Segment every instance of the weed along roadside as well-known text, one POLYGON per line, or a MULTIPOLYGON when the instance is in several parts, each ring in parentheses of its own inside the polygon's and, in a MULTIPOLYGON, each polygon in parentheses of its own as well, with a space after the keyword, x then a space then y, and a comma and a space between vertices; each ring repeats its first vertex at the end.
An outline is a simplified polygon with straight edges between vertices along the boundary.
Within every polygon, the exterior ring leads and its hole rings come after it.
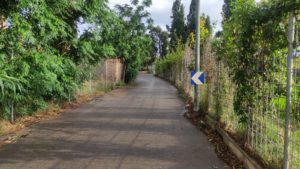
POLYGON ((7 133, 3 130, 14 130, 23 126, 16 124, 29 116, 41 116, 34 113, 49 109, 56 111, 66 102, 71 102, 78 97, 83 100, 87 100, 94 95, 101 93, 113 87, 107 81, 111 80, 116 81, 120 80, 129 83, 135 80, 140 69, 151 59, 152 43, 151 38, 148 34, 148 28, 144 26, 143 20, 151 20, 147 10, 151 5, 151 1, 145 1, 141 3, 135 2, 125 5, 121 5, 117 8, 113 9, 108 6, 108 1, 97 0, 77 2, 69 0, 58 0, 51 3, 47 0, 42 0, 38 3, 34 0, 24 0, 16 1, 4 0, 0 6, 0 119, 11 121, 15 126, 3 121, 1 128, 1 133, 7 133), (93 78, 104 73, 102 81, 93 82, 93 78), (116 76, 110 75, 113 70, 116 76), (100 84, 105 81, 105 85, 100 84))
MULTIPOLYGON (((82 89, 82 91, 79 91, 78 97, 76 99, 69 102, 64 102, 59 104, 49 103, 48 107, 33 114, 36 114, 32 116, 22 117, 18 118, 14 123, 6 120, 0 120, 0 146, 5 144, 9 144, 18 141, 18 139, 26 137, 31 132, 27 130, 27 127, 49 120, 54 119, 59 117, 61 113, 66 113, 70 111, 79 107, 84 104, 100 97, 107 93, 111 92, 113 90, 125 87, 126 86, 124 83, 108 84, 104 84, 107 85, 103 87, 104 83, 99 81, 97 82, 92 82, 93 86, 99 89, 93 89, 93 91, 91 94, 89 86, 82 89)), ((86 82, 89 83, 91 82, 86 82)))
POLYGON ((13 123, 8 120, 4 120, 4 119, 0 121, 0 145, 10 143, 16 142, 18 138, 21 138, 29 134, 26 128, 32 125, 55 118, 58 118, 61 113, 65 113, 82 105, 99 97, 100 97, 109 92, 116 89, 125 87, 126 85, 122 80, 123 75, 116 70, 123 70, 119 68, 117 62, 109 60, 107 65, 113 67, 108 70, 110 71, 103 71, 103 63, 96 66, 91 70, 92 74, 91 79, 83 83, 83 86, 79 89, 78 89, 76 94, 73 98, 69 98, 65 101, 59 102, 49 102, 46 107, 35 112, 31 112, 32 116, 26 116, 17 118, 13 123))
MULTIPOLYGON (((226 163, 232 168, 237 169, 244 169, 245 165, 244 161, 246 161, 248 157, 250 163, 247 167, 246 169, 261 169, 261 165, 256 162, 249 156, 240 148, 240 144, 235 143, 227 134, 224 138, 222 134, 226 131, 224 131, 220 128, 217 127, 219 126, 216 121, 208 122, 208 118, 209 118, 205 113, 198 111, 200 112, 195 112, 194 109, 193 100, 190 96, 185 93, 183 89, 178 86, 174 86, 177 88, 179 97, 184 100, 186 105, 184 113, 182 115, 191 123, 198 129, 206 135, 209 142, 215 146, 215 151, 219 158, 223 160, 226 163), (229 145, 227 140, 232 140, 234 145, 237 147, 234 147, 240 151, 237 153, 233 153, 232 149, 229 145), (243 154, 244 152, 245 156, 238 156, 238 154, 243 154), (248 167, 249 166, 254 166, 254 168, 252 167, 248 167), (251 164, 254 163, 254 165, 251 164), (219 130, 216 129, 218 128, 219 130)), ((166 80, 169 82, 171 81, 166 80)))
POLYGON ((206 84, 201 86, 201 93, 200 108, 199 112, 194 112, 193 99, 194 89, 191 84, 191 64, 193 64, 193 51, 189 46, 183 47, 177 51, 169 55, 164 59, 157 62, 156 65, 156 76, 160 77, 168 81, 178 89, 180 95, 186 102, 186 110, 184 116, 200 130, 207 135, 210 142, 215 145, 215 150, 219 157, 225 161, 229 165, 233 168, 244 168, 251 169, 268 168, 268 166, 264 164, 263 160, 253 153, 248 150, 244 145, 245 140, 244 136, 232 133, 226 126, 225 120, 229 120, 225 112, 228 105, 232 104, 231 100, 224 102, 220 102, 219 94, 221 93, 219 86, 225 75, 218 67, 218 63, 214 58, 214 53, 212 53, 210 43, 209 41, 204 44, 204 58, 205 62, 203 65, 206 76, 206 84), (224 115, 220 113, 224 111, 224 115), (246 152, 250 154, 249 156, 246 152))
MULTIPOLYGON (((201 30, 201 72, 205 72, 206 78, 206 83, 200 87, 200 100, 195 105, 200 104, 199 114, 204 118, 197 118, 187 113, 188 118, 192 119, 193 123, 204 122, 205 126, 209 126, 217 131, 224 141, 242 162, 246 168, 299 169, 300 140, 299 113, 300 89, 299 70, 300 66, 299 39, 299 6, 299 2, 291 1, 270 1, 266 2, 242 0, 243 1, 224 1, 222 30, 215 35, 204 38, 207 27, 203 26, 201 30), (286 25, 281 27, 278 25, 286 25)), ((194 55, 194 39, 192 35, 172 52, 155 63, 156 75, 169 81, 185 93, 188 98, 196 98, 194 89, 190 84, 190 79, 198 81, 189 74, 196 69, 194 55)), ((201 18, 204 26, 206 20, 201 18)))
MULTIPOLYGON (((0 153, 0 167, 23 166, 24 161, 30 163, 25 168, 40 168, 42 162, 35 159, 34 149, 51 159, 47 163, 50 168, 54 168, 51 163, 58 166, 82 166, 86 159, 90 160, 95 155, 101 159, 92 159, 90 166, 101 164, 106 168, 153 168, 151 163, 158 162, 157 168, 167 168, 178 169, 191 165, 187 169, 198 169, 203 164, 214 168, 213 164, 204 160, 210 157, 202 152, 212 148, 203 135, 197 128, 207 135, 209 142, 214 143, 216 153, 233 168, 260 169, 300 169, 300 0, 169 0, 168 3, 155 0, 1 0, 0 7, 0 144, 8 144, 0 153), (189 121, 175 113, 181 111, 182 103, 175 94, 177 90, 186 102, 186 111, 184 115, 189 121), (53 153, 47 141, 51 142, 59 148, 53 153), (45 134, 54 133, 52 140, 44 140, 45 134), (185 157, 177 156, 173 152, 191 154, 185 157), (116 165, 113 155, 121 157, 116 165), (65 148, 70 154, 60 152, 65 148), (169 128, 175 128, 179 131, 173 132, 169 128), (184 133, 179 127, 186 127, 184 133), (125 86, 126 90, 121 89, 112 91, 125 86), (18 149, 23 152, 14 154, 18 149), (101 148, 101 152, 92 148, 101 148), (198 156, 204 161, 197 161, 198 156), (160 140, 156 140, 157 133, 160 140), (58 159, 54 155, 61 155, 58 159), (183 159, 187 157, 193 160, 183 159)), ((229 167, 209 150, 210 154, 222 169, 229 167)))

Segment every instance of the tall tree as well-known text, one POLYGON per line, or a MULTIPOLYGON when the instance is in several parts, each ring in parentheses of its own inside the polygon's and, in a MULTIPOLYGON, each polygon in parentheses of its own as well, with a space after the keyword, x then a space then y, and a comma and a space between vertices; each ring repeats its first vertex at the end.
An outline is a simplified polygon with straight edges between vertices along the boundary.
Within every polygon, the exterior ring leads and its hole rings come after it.
POLYGON ((171 50, 175 50, 177 46, 178 42, 185 43, 187 39, 187 34, 184 13, 184 7, 181 1, 182 0, 175 0, 174 4, 173 2, 172 13, 172 17, 171 15, 172 21, 170 33, 170 39, 171 37, 170 44, 171 50))
POLYGON ((231 9, 231 4, 235 1, 237 0, 224 0, 224 4, 222 10, 223 18, 223 22, 228 20, 232 14, 231 9))
POLYGON ((6 118, 11 117, 10 112, 11 107, 15 105, 16 116, 21 115, 31 114, 38 109, 46 106, 48 101, 59 101, 74 97, 77 89, 87 77, 89 65, 97 64, 101 58, 117 56, 123 57, 127 65, 126 74, 126 80, 129 81, 135 78, 142 63, 145 60, 150 56, 151 40, 146 29, 143 19, 147 18, 149 14, 145 9, 151 4, 151 0, 133 1, 133 5, 128 5, 115 12, 108 8, 106 0, 1 0, 0 5, 0 118, 6 118), (81 24, 90 25, 88 29, 82 34, 78 34, 78 26, 81 24), (7 29, 1 29, 8 17, 9 23, 7 29))
POLYGON ((157 58, 158 57, 162 58, 168 54, 169 46, 169 35, 167 31, 163 31, 159 26, 155 26, 150 29, 150 35, 152 39, 152 50, 153 48, 152 56, 154 57, 153 59, 157 58))
POLYGON ((154 27, 150 28, 150 35, 152 39, 152 57, 155 58, 160 56, 161 46, 162 42, 161 41, 160 36, 162 32, 161 28, 158 26, 152 26, 154 27))
POLYGON ((205 16, 204 14, 203 18, 205 18, 205 26, 207 30, 208 30, 211 35, 212 33, 212 28, 213 30, 211 22, 209 15, 205 16))
POLYGON ((196 10, 197 0, 192 0, 190 5, 190 9, 189 13, 187 17, 187 21, 189 33, 193 33, 191 32, 195 33, 196 27, 196 10))
MULTIPOLYGON (((197 12, 196 10, 197 0, 192 0, 190 6, 190 10, 188 15, 187 18, 188 35, 191 35, 189 34, 194 33, 195 35, 196 29, 196 18, 197 12)), ((205 28, 210 32, 208 33, 212 34, 212 27, 210 17, 208 15, 202 14, 201 19, 205 21, 205 28)))
POLYGON ((169 33, 166 31, 162 31, 160 35, 161 47, 160 53, 160 57, 162 57, 162 58, 166 56, 167 54, 168 56, 169 50, 169 33))
POLYGON ((147 32, 147 28, 143 20, 149 20, 150 15, 146 8, 152 4, 152 0, 144 0, 140 3, 139 0, 133 0, 132 4, 118 5, 117 6, 118 15, 121 20, 120 24, 123 25, 121 29, 117 30, 120 34, 114 38, 118 39, 114 45, 118 48, 118 56, 122 56, 125 60, 126 68, 125 81, 128 82, 135 79, 138 74, 139 70, 143 64, 149 62, 151 54, 151 39, 147 32))

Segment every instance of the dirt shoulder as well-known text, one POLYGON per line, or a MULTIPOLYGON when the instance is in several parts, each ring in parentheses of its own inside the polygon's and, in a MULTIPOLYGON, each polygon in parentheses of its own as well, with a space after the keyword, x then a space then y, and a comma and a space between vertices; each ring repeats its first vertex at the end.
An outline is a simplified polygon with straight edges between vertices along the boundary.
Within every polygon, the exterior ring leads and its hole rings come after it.
MULTIPOLYGON (((48 104, 47 108, 44 109, 37 112, 32 116, 20 117, 13 123, 7 120, 0 120, 0 146, 7 144, 14 143, 21 138, 23 138, 29 135, 28 127, 41 123, 41 122, 57 118, 63 113, 69 112, 70 110, 75 109, 93 100, 98 98, 115 89, 125 87, 125 84, 117 84, 106 86, 104 87, 102 82, 98 81, 94 81, 92 85, 94 86, 92 91, 89 90, 89 84, 84 84, 82 89, 77 93, 76 99, 69 102, 67 101, 60 103, 54 103, 52 102, 48 104)), ((131 84, 127 85, 130 86, 131 84)))

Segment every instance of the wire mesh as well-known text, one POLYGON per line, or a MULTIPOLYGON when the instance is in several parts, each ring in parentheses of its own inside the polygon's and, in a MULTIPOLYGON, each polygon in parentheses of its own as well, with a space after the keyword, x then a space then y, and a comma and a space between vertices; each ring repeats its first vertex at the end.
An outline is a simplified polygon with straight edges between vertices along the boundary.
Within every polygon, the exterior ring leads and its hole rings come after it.
MULTIPOLYGON (((249 116, 246 124, 239 123, 239 118, 234 110, 234 102, 237 98, 235 91, 237 84, 235 84, 230 75, 230 68, 222 61, 215 59, 214 66, 214 75, 213 80, 205 84, 213 87, 213 89, 210 94, 215 98, 209 106, 209 115, 216 118, 228 132, 232 133, 239 138, 246 136, 246 140, 242 140, 241 142, 245 141, 245 148, 259 156, 262 162, 268 166, 274 168, 282 168, 284 159, 284 149, 285 121, 287 74, 286 60, 288 52, 284 49, 273 52, 272 56, 264 53, 262 48, 257 55, 253 57, 253 62, 256 67, 256 78, 253 79, 253 86, 256 94, 253 106, 248 108, 249 116)), ((292 87, 290 123, 289 126, 290 131, 289 136, 289 169, 300 169, 300 54, 298 50, 293 59, 293 69, 292 87)))
POLYGON ((295 53, 295 56, 293 60, 293 77, 292 90, 291 111, 290 133, 290 139, 289 156, 290 162, 289 160, 290 167, 291 169, 295 169, 300 168, 300 110, 300 61, 300 57, 299 53, 295 53))
POLYGON ((286 82, 285 77, 286 72, 285 61, 286 53, 279 53, 278 56, 268 57, 259 57, 256 62, 258 78, 254 79, 255 92, 258 93, 253 107, 248 109, 249 115, 247 123, 240 123, 237 115, 234 110, 234 100, 237 99, 235 93, 236 85, 233 81, 230 75, 230 68, 223 61, 215 61, 214 76, 215 78, 207 85, 211 85, 214 89, 211 93, 215 98, 213 99, 214 103, 210 104, 209 115, 216 118, 216 114, 220 114, 220 121, 226 131, 235 135, 243 143, 245 143, 245 148, 261 157, 262 161, 269 166, 280 169, 283 161, 284 133, 285 87, 286 82))
MULTIPOLYGON (((220 122, 220 126, 230 133, 234 135, 240 143, 244 144, 246 150, 256 155, 267 166, 271 168, 282 168, 284 157, 285 114, 286 102, 286 89, 287 81, 286 77, 287 71, 286 64, 287 50, 280 50, 276 51, 271 55, 266 54, 263 50, 253 57, 253 63, 256 69, 252 86, 256 94, 252 107, 248 107, 248 118, 246 123, 240 123, 240 119, 234 108, 234 102, 238 99, 236 91, 238 84, 236 84, 231 76, 231 68, 222 60, 215 58, 211 52, 204 52, 202 70, 207 73, 207 83, 201 87, 201 106, 209 116, 220 122)), ((300 169, 300 53, 293 60, 293 75, 292 92, 291 113, 289 159, 290 169, 300 169)), ((193 50, 186 50, 182 63, 183 68, 177 67, 173 71, 172 80, 187 93, 192 97, 193 89, 190 84, 190 65, 193 64, 193 50)))

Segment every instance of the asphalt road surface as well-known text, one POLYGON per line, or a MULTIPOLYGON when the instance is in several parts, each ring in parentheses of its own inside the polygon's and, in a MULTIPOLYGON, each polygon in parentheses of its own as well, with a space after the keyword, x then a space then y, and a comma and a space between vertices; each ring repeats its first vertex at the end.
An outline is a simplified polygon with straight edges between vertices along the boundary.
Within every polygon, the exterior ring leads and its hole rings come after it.
POLYGON ((60 118, 48 121, 29 128, 31 134, 15 143, 0 148, 0 169, 116 169, 218 169, 229 168, 215 155, 213 146, 207 141, 206 136, 199 131, 182 116, 183 109, 184 105, 182 100, 178 97, 176 89, 166 82, 151 75, 141 74, 137 80, 136 85, 123 89, 118 89, 79 108, 68 113, 63 114, 60 118))

